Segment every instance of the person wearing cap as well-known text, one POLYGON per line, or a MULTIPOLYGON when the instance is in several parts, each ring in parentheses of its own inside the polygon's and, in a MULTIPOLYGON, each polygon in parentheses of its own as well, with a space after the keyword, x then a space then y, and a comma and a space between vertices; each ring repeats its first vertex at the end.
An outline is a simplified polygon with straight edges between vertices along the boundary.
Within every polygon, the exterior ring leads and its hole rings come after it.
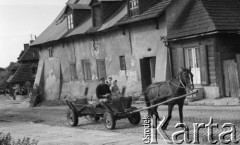
POLYGON ((97 86, 96 90, 96 94, 97 98, 101 101, 107 101, 111 95, 111 91, 108 84, 106 84, 105 79, 104 77, 99 80, 101 83, 97 86))
POLYGON ((109 77, 107 81, 107 83, 109 86, 110 88, 112 84, 112 77, 109 77))

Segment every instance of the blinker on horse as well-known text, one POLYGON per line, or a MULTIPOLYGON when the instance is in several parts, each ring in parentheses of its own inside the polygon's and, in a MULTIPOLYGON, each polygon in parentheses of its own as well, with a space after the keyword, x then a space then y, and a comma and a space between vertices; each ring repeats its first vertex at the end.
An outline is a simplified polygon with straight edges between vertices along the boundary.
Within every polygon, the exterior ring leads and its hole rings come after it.
MULTIPOLYGON (((180 73, 174 78, 168 81, 154 83, 148 86, 143 93, 145 96, 145 101, 148 108, 152 105, 163 102, 178 96, 184 95, 188 92, 192 91, 194 89, 193 80, 193 75, 191 72, 191 68, 187 69, 188 68, 182 68, 180 73)), ((184 101, 186 97, 179 99, 168 102, 168 116, 165 122, 162 127, 163 130, 167 129, 169 122, 172 117, 172 110, 175 104, 177 104, 179 108, 179 112, 180 122, 183 123, 183 109, 184 101)), ((160 118, 157 111, 158 106, 151 108, 148 111, 148 115, 153 116, 154 114, 159 121, 161 119, 160 118)))

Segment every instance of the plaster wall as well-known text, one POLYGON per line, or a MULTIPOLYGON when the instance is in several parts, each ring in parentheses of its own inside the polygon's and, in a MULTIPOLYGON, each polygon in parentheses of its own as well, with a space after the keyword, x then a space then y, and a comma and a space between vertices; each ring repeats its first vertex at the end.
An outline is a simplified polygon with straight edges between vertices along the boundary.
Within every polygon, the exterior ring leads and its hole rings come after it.
POLYGON ((160 20, 159 21, 159 29, 156 29, 156 24, 154 21, 150 21, 132 25, 124 29, 113 30, 95 35, 81 37, 77 36, 74 38, 55 43, 51 46, 53 50, 53 57, 49 59, 48 47, 43 47, 41 51, 41 60, 45 63, 44 76, 44 89, 46 100, 59 99, 64 99, 68 97, 77 98, 83 97, 84 90, 87 85, 89 88, 88 97, 95 99, 95 89, 99 82, 98 80, 96 59, 105 59, 107 77, 111 76, 114 79, 118 80, 118 85, 120 89, 124 86, 127 86, 127 95, 135 95, 140 94, 142 88, 141 85, 140 59, 147 57, 151 57, 156 56, 156 76, 157 74, 156 81, 162 81, 166 80, 167 69, 167 49, 161 39, 161 37, 166 36, 166 29, 165 18, 160 20), (88 81, 83 80, 84 79, 81 61, 85 59, 89 59, 91 64, 91 68, 92 80, 88 81), (71 80, 71 75, 70 64, 72 63, 76 63, 77 80, 71 80), (125 56, 127 70, 120 70, 119 56, 125 56))

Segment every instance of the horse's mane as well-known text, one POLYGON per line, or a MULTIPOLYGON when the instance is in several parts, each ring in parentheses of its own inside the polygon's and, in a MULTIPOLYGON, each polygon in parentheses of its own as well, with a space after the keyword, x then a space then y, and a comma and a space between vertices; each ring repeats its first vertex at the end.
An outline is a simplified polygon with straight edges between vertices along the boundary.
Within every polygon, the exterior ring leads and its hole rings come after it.
POLYGON ((150 84, 147 88, 142 91, 142 95, 143 94, 147 92, 151 89, 157 87, 159 87, 163 84, 171 82, 176 79, 178 78, 178 76, 183 72, 179 72, 176 76, 171 78, 172 79, 166 80, 168 81, 157 82, 150 84))

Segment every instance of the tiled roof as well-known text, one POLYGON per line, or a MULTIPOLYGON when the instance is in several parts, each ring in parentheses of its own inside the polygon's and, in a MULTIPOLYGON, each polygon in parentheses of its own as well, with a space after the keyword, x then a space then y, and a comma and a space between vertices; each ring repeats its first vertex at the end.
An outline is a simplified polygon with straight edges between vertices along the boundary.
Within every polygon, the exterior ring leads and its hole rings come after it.
POLYGON ((154 4, 149 7, 145 8, 146 10, 144 11, 140 14, 136 16, 129 18, 127 13, 117 24, 118 25, 128 24, 131 23, 144 20, 158 17, 163 12, 164 12, 167 7, 171 2, 171 0, 162 0, 158 1, 158 2, 154 4))
POLYGON ((238 0, 203 0, 203 5, 209 14, 210 18, 211 18, 215 25, 217 30, 233 30, 240 29, 240 1, 238 0))
POLYGON ((33 48, 35 47, 31 48, 29 47, 28 49, 24 51, 24 52, 19 59, 19 61, 34 60, 38 60, 39 59, 38 56, 38 52, 37 48, 33 48), (33 53, 36 53, 36 57, 34 57, 33 53))
POLYGON ((23 82, 23 83, 27 81, 32 81, 35 79, 31 76, 33 76, 31 72, 30 66, 31 68, 32 63, 28 63, 30 64, 20 64, 16 72, 12 75, 11 75, 7 81, 9 83, 16 83, 23 82))
POLYGON ((167 38, 170 39, 178 38, 195 35, 200 34, 217 31, 228 30, 239 30, 240 28, 240 4, 236 1, 238 0, 194 0, 189 3, 177 21, 174 25, 171 30, 168 31, 168 35, 167 38))

